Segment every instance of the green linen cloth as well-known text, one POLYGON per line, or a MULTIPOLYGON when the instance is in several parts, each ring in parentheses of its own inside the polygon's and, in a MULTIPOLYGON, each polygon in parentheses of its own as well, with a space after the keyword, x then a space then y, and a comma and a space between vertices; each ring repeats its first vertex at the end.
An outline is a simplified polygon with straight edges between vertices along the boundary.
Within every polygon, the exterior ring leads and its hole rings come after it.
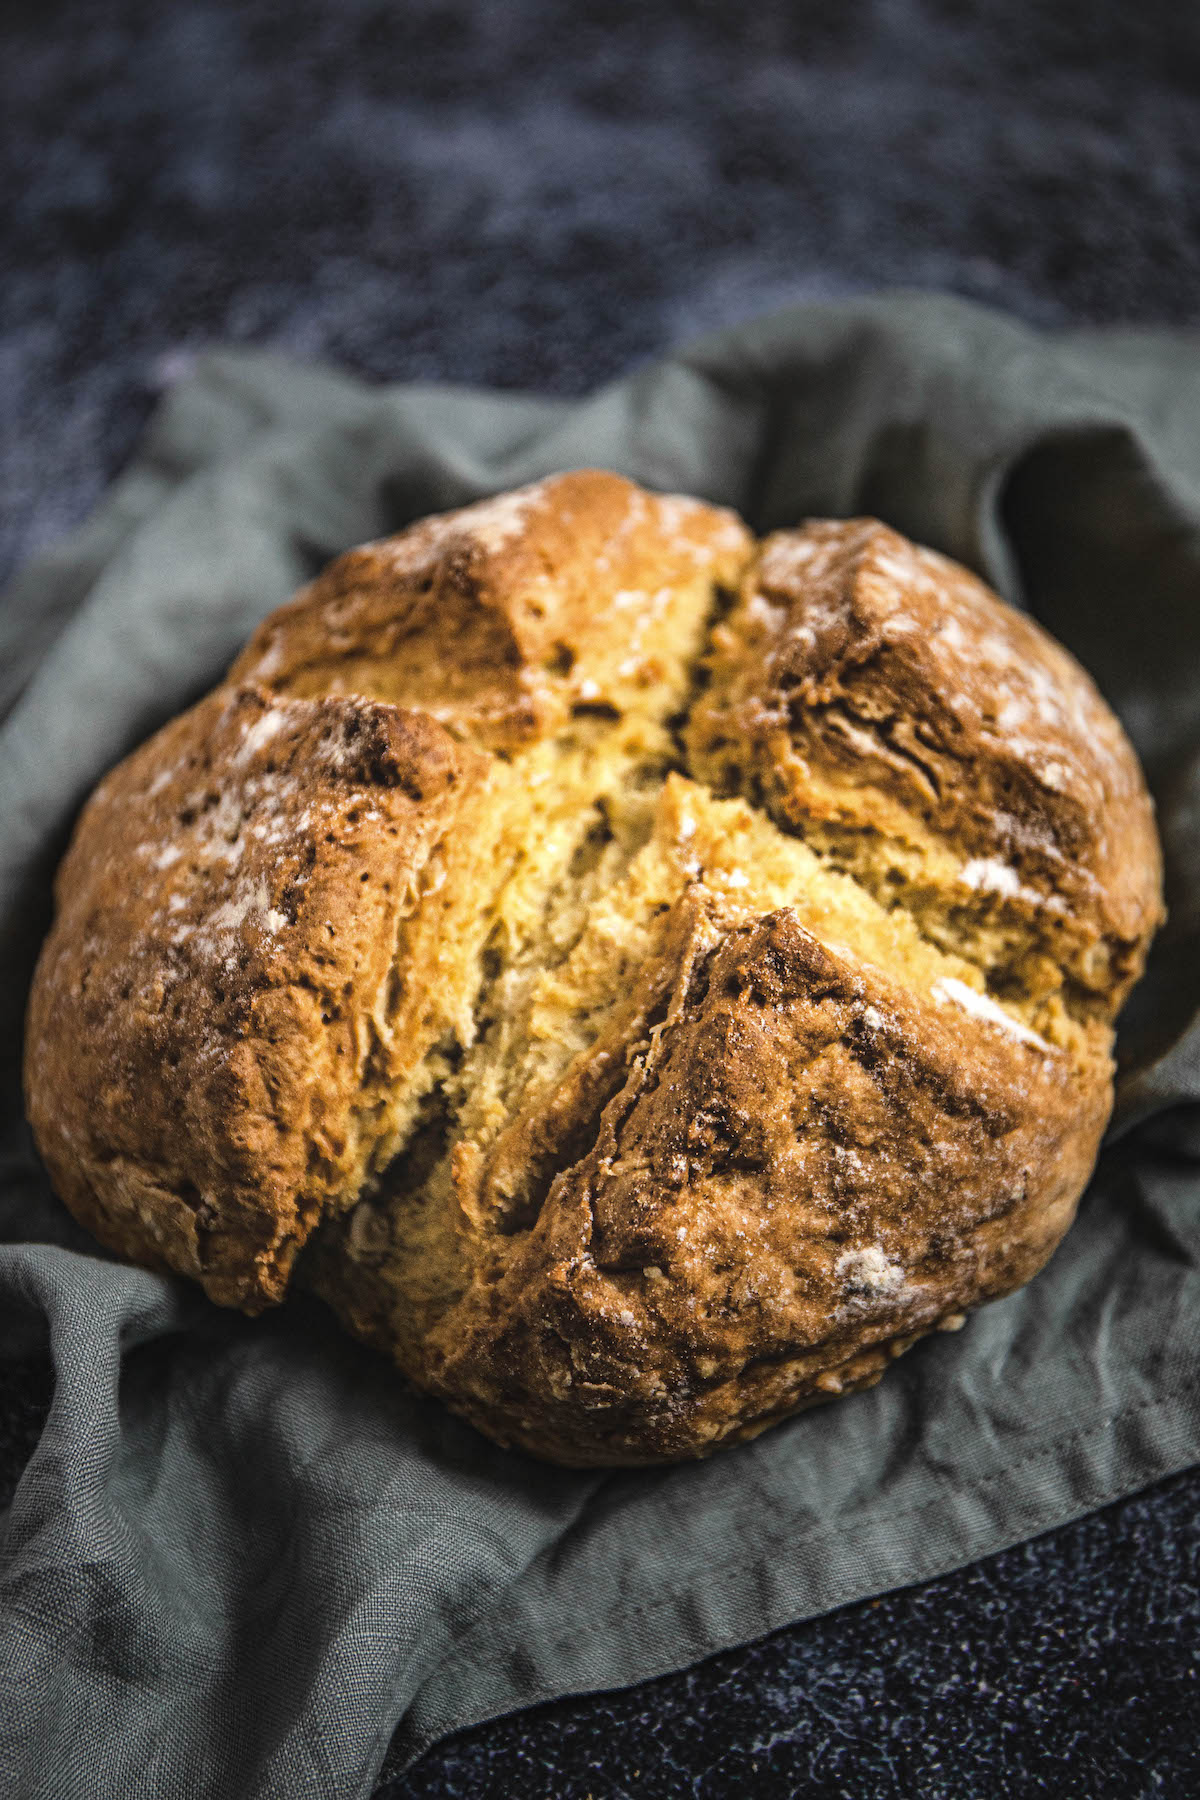
POLYGON ((425 385, 383 389, 258 352, 213 352, 164 401, 130 470, 77 538, 24 573, 0 611, 0 870, 5 1072, 0 1098, 0 1353, 49 1344, 57 1379, 47 1427, 0 1526, 0 1791, 24 1800, 366 1796, 393 1734, 406 1757, 449 1730, 556 1694, 628 1683, 871 1593, 926 1578, 1053 1526, 1199 1458, 1196 1381, 1200 1166, 1200 675, 1200 338, 1159 331, 1042 335, 978 308, 930 296, 900 295, 794 310, 723 333, 578 403, 425 385), (1123 1028, 1119 1119, 1071 1236, 1033 1285, 911 1352, 875 1390, 806 1415, 706 1464, 649 1472, 571 1474, 501 1451, 401 1385, 309 1299, 254 1323, 216 1309, 187 1284, 116 1264, 93 1247, 52 1198, 21 1125, 17 1057, 28 974, 49 913, 49 879, 77 805, 108 765, 217 678, 256 622, 333 553, 434 510, 582 464, 732 504, 760 531, 819 514, 871 513, 979 569, 1074 648, 1122 716, 1154 781, 1168 854, 1172 916, 1123 1028))

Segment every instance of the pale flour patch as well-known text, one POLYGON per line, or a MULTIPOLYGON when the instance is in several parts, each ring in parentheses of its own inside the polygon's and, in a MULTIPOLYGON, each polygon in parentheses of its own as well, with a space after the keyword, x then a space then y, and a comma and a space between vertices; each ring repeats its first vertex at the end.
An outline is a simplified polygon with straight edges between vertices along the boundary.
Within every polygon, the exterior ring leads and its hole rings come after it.
POLYGON ((494 553, 519 536, 527 526, 529 512, 542 494, 542 486, 538 485, 484 501, 466 509, 461 519, 462 525, 485 551, 494 553))
POLYGON ((931 992, 937 1002, 954 1004, 969 1015, 996 1026, 1022 1041, 1043 1051, 1052 1052, 1052 1046, 1009 1014, 992 999, 953 977, 941 977, 933 983, 931 992))
POLYGON ((247 761, 262 748, 286 726, 288 716, 287 709, 281 706, 272 706, 245 730, 236 758, 238 762, 247 761))
POLYGON ((269 896, 264 882, 258 881, 223 903, 204 920, 202 929, 213 931, 232 932, 241 927, 253 911, 266 912, 269 904, 269 896))
POLYGON ((1008 898, 1019 898, 1030 904, 1050 910, 1062 910, 1064 904, 1059 896, 1044 894, 1022 882, 1017 871, 1012 866, 994 858, 975 858, 963 865, 958 876, 959 882, 974 891, 993 892, 1008 898))
POLYGON ((1013 897, 1030 892, 1023 885, 1016 870, 995 858, 977 858, 970 861, 962 867, 959 878, 963 885, 973 890, 993 892, 1013 897))
POLYGON ((872 1297, 893 1297, 906 1285, 906 1272, 901 1264, 891 1260, 879 1245, 871 1245, 863 1248, 844 1252, 835 1263, 835 1274, 846 1286, 872 1297))

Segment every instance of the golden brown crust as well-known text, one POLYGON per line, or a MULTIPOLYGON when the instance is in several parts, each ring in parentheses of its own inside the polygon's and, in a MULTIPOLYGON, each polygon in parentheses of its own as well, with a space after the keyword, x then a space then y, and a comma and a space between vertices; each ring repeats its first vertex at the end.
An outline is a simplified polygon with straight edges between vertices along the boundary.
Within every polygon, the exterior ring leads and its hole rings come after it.
MULTIPOLYGON (((617 1068, 598 1084, 574 1066, 568 1078, 575 1130, 599 1109, 584 1154, 567 1156, 531 1220, 494 1255, 477 1258, 474 1280, 424 1343, 421 1380, 490 1434, 569 1464, 639 1463, 696 1455, 751 1433, 786 1410, 877 1376, 881 1347, 918 1336, 984 1300, 1009 1292, 1037 1271, 1067 1227, 1108 1113, 1108 1085, 1079 1072, 1067 1055, 892 983, 878 970, 826 950, 786 911, 739 921, 698 887, 682 896, 661 956, 647 967, 617 1068)), ((355 1328, 389 1346, 389 1276, 375 1290, 359 1275, 340 1298, 355 1328)))
POLYGON ((162 730, 101 783, 87 805, 57 879, 57 918, 43 953, 31 1002, 26 1079, 29 1117, 62 1198, 103 1242, 139 1260, 201 1278, 212 1298, 252 1310, 283 1297, 294 1256, 322 1212, 353 1197, 363 1153, 355 1115, 372 1046, 364 1025, 390 979, 398 921, 420 890, 423 873, 483 764, 428 717, 353 698, 274 701, 260 689, 221 689, 162 730))
POLYGON ((1111 1099, 1111 1022, 1160 914, 1157 840, 1139 770, 1118 725, 1073 660, 964 571, 871 521, 823 522, 769 539, 759 556, 732 515, 585 470, 430 522, 344 557, 261 627, 221 688, 115 770, 86 807, 58 882, 58 914, 34 984, 27 1053, 29 1115, 59 1192, 113 1249, 196 1276, 216 1299, 252 1310, 281 1297, 303 1244, 302 1277, 410 1377, 500 1440, 572 1464, 640 1463, 707 1454, 815 1401, 871 1383, 916 1338, 1030 1278, 1061 1238, 1092 1165, 1111 1099), (741 583, 740 600, 713 631, 721 591, 741 583), (688 708, 686 778, 674 733, 688 708))
POLYGON ((697 766, 714 784, 751 782, 777 814, 802 831, 820 824, 893 836, 916 849, 945 844, 961 864, 967 894, 1056 904, 1074 939, 1069 975, 1101 1000, 1110 1017, 1140 970, 1148 937, 1160 919, 1161 864, 1152 808, 1133 749, 1083 669, 1033 621, 1005 606, 968 571, 870 519, 816 522, 769 538, 745 583, 741 606, 719 634, 711 689, 693 716, 689 738, 697 766))
POLYGON ((359 692, 428 711, 455 732, 502 751, 560 729, 574 708, 637 710, 671 680, 679 658, 671 601, 688 581, 736 583, 749 556, 750 538, 735 515, 686 498, 651 494, 613 473, 578 470, 419 524, 397 537, 350 551, 261 626, 231 671, 231 678, 293 693, 359 692))

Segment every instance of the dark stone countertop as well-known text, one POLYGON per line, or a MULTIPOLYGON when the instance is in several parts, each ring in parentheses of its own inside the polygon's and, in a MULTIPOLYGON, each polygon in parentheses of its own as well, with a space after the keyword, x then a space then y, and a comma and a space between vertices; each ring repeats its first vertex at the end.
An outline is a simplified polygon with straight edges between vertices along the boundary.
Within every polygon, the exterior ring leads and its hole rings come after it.
MULTIPOLYGON (((328 358, 376 379, 439 378, 576 395, 696 332, 787 303, 900 284, 939 288, 991 302, 1036 323, 1195 323, 1200 289, 1200 15, 1172 0, 841 0, 568 5, 392 0, 112 0, 108 6, 9 0, 0 23, 0 282, 0 574, 82 518, 131 450, 156 395, 202 346, 234 341, 328 358)), ((964 1571, 788 1630, 690 1671, 617 1694, 565 1701, 461 1734, 379 1789, 390 1800, 432 1797, 801 1796, 1184 1796, 1199 1787, 1200 1476, 1193 1472, 964 1571)), ((0 1492, 11 1487, 50 1397, 47 1368, 9 1369, 0 1388, 0 1492)))

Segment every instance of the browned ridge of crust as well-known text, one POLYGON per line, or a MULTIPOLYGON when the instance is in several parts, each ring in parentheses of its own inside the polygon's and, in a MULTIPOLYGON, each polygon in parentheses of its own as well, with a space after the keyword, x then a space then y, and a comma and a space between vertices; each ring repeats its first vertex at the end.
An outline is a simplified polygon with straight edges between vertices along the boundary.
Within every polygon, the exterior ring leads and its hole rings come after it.
POLYGON ((57 915, 34 980, 25 1058, 29 1118, 58 1192, 105 1244, 141 1262, 194 1276, 217 1301, 257 1312, 301 1279, 410 1377, 498 1440, 569 1465, 636 1464, 705 1455, 818 1400, 868 1385, 914 1340, 1032 1277, 1070 1225, 1111 1105, 1111 1026, 1161 916, 1159 850, 1141 770, 1116 720, 1070 655, 961 568, 870 520, 819 521, 756 544, 731 513, 583 470, 421 524, 346 555, 261 626, 221 687, 112 771, 88 802, 57 880, 57 915))
POLYGON ((220 689, 155 736, 100 785, 83 814, 57 885, 57 918, 35 981, 29 1016, 27 1089, 30 1120, 63 1199, 100 1240, 142 1262, 190 1274, 220 1303, 251 1306, 283 1298, 296 1251, 322 1212, 363 1176, 364 1147, 351 1123, 369 1053, 362 1015, 391 981, 399 923, 426 888, 437 848, 483 775, 483 758, 464 749, 424 714, 344 698, 273 702, 260 689, 220 689))
POLYGON ((821 845, 878 892, 904 888, 914 910, 960 875, 953 906, 934 904, 934 929, 951 940, 962 936, 972 913, 984 928, 998 913, 1023 922, 1009 989, 1043 981, 1109 1020, 1143 966, 1147 927, 1160 917, 1161 866, 1151 803, 1136 759, 1119 724, 1079 664, 1030 619, 1005 607, 970 572, 872 520, 824 521, 768 538, 735 618, 718 629, 713 686, 694 712, 689 733, 694 765, 716 788, 752 786, 775 817, 821 845))

